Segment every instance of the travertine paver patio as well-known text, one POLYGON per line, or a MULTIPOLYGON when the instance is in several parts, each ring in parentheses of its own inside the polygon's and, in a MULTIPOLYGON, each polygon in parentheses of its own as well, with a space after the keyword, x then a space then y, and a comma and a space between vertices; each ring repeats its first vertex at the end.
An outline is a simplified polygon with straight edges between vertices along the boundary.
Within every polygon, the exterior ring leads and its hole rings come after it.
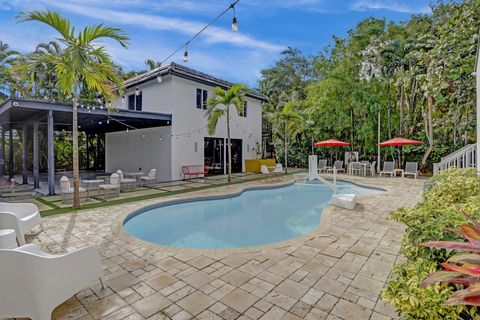
MULTIPOLYGON (((103 291, 98 283, 68 300, 54 311, 53 319, 239 319, 285 320, 306 319, 395 319, 395 312, 378 299, 398 255, 403 226, 386 219, 390 212, 399 207, 412 205, 421 200, 423 180, 354 177, 355 181, 387 187, 388 192, 384 194, 360 197, 356 209, 351 211, 333 207, 325 230, 306 239, 290 242, 283 248, 269 248, 254 252, 228 254, 213 251, 202 254, 161 250, 159 247, 140 242, 126 242, 111 231, 112 222, 125 213, 153 203, 168 200, 164 198, 83 211, 77 213, 44 218, 44 232, 28 238, 50 252, 67 251, 87 245, 98 245, 109 288, 103 291)), ((259 182, 249 182, 244 184, 195 192, 202 195, 237 192, 246 186, 259 184, 259 182)), ((194 193, 179 195, 174 198, 189 197, 194 193)))

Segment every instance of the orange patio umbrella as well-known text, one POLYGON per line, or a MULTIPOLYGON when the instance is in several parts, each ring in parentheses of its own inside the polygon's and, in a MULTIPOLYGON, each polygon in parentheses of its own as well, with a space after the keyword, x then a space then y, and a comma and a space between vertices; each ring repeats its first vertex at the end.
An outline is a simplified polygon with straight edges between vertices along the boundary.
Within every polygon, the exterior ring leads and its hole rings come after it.
POLYGON ((409 139, 400 137, 396 137, 396 138, 391 139, 377 144, 377 146, 385 147, 386 146, 395 146, 414 145, 419 145, 423 144, 423 142, 409 139))

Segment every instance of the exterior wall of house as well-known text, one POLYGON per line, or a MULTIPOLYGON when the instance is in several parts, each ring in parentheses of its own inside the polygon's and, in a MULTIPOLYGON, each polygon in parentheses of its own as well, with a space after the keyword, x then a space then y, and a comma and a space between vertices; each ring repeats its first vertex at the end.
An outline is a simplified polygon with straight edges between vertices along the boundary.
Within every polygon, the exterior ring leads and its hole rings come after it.
MULTIPOLYGON (((208 91, 209 98, 213 93, 214 87, 202 84, 176 76, 164 76, 161 84, 154 80, 138 86, 142 94, 142 111, 167 113, 172 115, 171 138, 171 159, 170 174, 171 180, 184 179, 180 168, 185 165, 200 165, 204 163, 204 137, 227 138, 225 117, 221 119, 214 135, 208 135, 207 128, 206 110, 196 108, 196 89, 199 88, 208 91)), ((262 127, 261 104, 259 100, 247 97, 247 117, 239 117, 232 108, 231 139, 242 139, 242 159, 256 159, 256 143, 261 144, 261 131, 262 127)), ((127 108, 128 97, 123 104, 118 99, 115 104, 117 108, 127 108)), ((135 92, 135 88, 131 88, 125 92, 125 97, 135 92)), ((244 171, 244 161, 242 165, 244 171)))
POLYGON ((157 169, 157 177, 158 181, 169 181, 172 179, 171 174, 171 127, 159 127, 135 130, 107 133, 105 137, 105 168, 106 172, 113 172, 119 169, 129 171, 141 171, 147 174, 149 170, 153 168, 157 169))

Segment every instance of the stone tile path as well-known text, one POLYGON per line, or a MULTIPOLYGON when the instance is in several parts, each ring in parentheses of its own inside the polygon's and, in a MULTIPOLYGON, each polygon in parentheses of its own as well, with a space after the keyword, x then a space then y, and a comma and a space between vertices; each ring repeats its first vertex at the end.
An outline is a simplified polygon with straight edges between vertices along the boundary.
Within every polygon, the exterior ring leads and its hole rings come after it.
MULTIPOLYGON (((87 245, 98 245, 109 289, 103 290, 98 282, 71 298, 54 311, 53 319, 172 319, 176 320, 189 319, 205 320, 226 319, 250 320, 343 319, 391 319, 396 317, 394 311, 379 300, 379 295, 398 256, 403 229, 401 225, 386 219, 391 211, 399 207, 412 205, 421 200, 424 180, 353 178, 359 182, 387 187, 388 192, 379 195, 360 197, 356 209, 352 211, 334 208, 327 229, 306 239, 295 241, 282 248, 268 248, 256 252, 229 254, 176 253, 158 249, 154 245, 130 243, 119 238, 111 230, 112 221, 126 213, 167 198, 83 211, 78 213, 55 216, 43 219, 45 231, 28 238, 50 252, 64 252, 87 245)), ((250 182, 245 184, 196 192, 202 194, 234 191, 259 182, 250 182)))

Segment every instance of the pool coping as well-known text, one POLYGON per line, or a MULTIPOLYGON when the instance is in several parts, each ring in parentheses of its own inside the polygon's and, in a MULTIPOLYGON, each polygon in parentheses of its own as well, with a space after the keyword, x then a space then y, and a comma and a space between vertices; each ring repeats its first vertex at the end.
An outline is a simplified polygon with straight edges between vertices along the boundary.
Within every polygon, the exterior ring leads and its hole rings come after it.
MULTIPOLYGON (((121 214, 112 221, 111 228, 112 232, 122 240, 130 245, 162 251, 173 254, 217 255, 225 255, 261 252, 270 249, 277 249, 284 248, 304 242, 322 236, 322 234, 331 224, 333 210, 337 207, 329 202, 325 204, 320 222, 316 228, 307 233, 291 239, 262 245, 238 248, 213 249, 191 248, 186 248, 167 246, 143 240, 128 234, 122 225, 129 219, 149 209, 176 204, 197 201, 215 200, 236 197, 240 196, 247 191, 277 189, 295 184, 293 177, 285 181, 281 181, 273 183, 260 183, 257 180, 258 185, 236 186, 231 190, 224 190, 220 193, 215 195, 206 194, 206 195, 186 193, 178 196, 166 197, 157 202, 142 206, 131 211, 121 214)), ((360 187, 368 188, 383 191, 382 194, 391 192, 387 186, 380 187, 363 184, 342 178, 336 180, 348 182, 360 187)), ((379 194, 373 194, 369 195, 360 195, 356 198, 366 198, 376 196, 379 194)), ((192 191, 192 193, 202 192, 200 191, 192 191)))

